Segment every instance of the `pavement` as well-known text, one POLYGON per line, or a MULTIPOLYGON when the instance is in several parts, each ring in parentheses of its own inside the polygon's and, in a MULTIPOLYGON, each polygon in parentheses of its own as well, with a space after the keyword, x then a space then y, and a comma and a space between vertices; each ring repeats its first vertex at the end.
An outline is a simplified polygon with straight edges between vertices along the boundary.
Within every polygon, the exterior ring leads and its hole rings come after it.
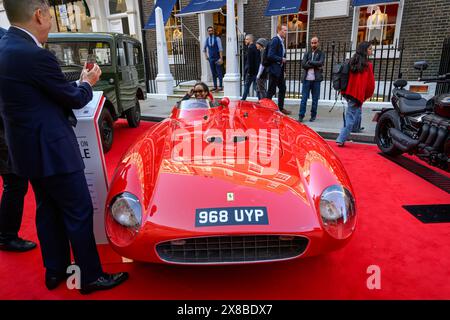
MULTIPOLYGON (((308 105, 306 115, 303 123, 313 129, 325 139, 336 139, 343 125, 343 103, 338 101, 332 111, 329 103, 322 105, 319 101, 318 114, 315 122, 309 122, 311 105, 308 105)), ((141 103, 141 113, 144 120, 160 122, 169 116, 174 105, 173 99, 163 100, 149 98, 141 103)), ((367 143, 374 143, 374 139, 376 123, 372 121, 376 111, 370 107, 363 107, 362 112, 362 125, 365 129, 359 133, 352 133, 348 141, 367 143)), ((299 104, 292 104, 286 103, 285 108, 292 112, 291 117, 298 120, 299 104)))

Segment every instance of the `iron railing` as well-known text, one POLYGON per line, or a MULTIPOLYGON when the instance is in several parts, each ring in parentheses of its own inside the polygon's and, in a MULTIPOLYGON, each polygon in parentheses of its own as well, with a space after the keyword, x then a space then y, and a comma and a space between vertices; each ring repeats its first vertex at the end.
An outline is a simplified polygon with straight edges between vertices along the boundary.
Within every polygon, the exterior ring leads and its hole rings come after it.
MULTIPOLYGON (((382 45, 374 46, 373 57, 370 59, 373 65, 376 83, 374 95, 371 100, 376 101, 388 102, 391 98, 393 83, 396 79, 402 77, 402 65, 404 46, 404 42, 396 42, 392 45, 382 45)), ((323 69, 324 80, 321 85, 321 99, 328 100, 333 100, 338 97, 337 93, 332 87, 332 69, 335 64, 350 58, 355 52, 351 42, 331 42, 322 44, 321 48, 326 57, 323 69)), ((298 48, 287 50, 287 61, 285 69, 286 85, 287 89, 286 98, 290 98, 297 99, 301 98, 301 80, 302 75, 305 71, 301 66, 301 62, 304 55, 308 50, 304 48, 298 48)), ((239 41, 239 52, 241 76, 242 85, 245 79, 244 69, 246 50, 242 37, 239 41)))
POLYGON ((158 65, 157 58, 157 54, 156 50, 152 50, 148 52, 148 63, 147 74, 148 88, 149 92, 147 93, 151 93, 156 94, 157 92, 156 78, 158 73, 157 66, 158 65))
POLYGON ((180 83, 194 80, 201 80, 201 59, 200 48, 199 44, 197 40, 193 39, 193 40, 183 40, 171 42, 168 48, 169 60, 170 65, 171 63, 171 70, 174 76, 175 80, 175 84, 178 86, 180 83))
MULTIPOLYGON (((450 37, 449 37, 444 40, 441 57, 439 72, 440 75, 448 73, 450 73, 450 37)), ((450 93, 450 84, 448 83, 438 83, 437 85, 435 94, 438 95, 446 93, 450 93)))

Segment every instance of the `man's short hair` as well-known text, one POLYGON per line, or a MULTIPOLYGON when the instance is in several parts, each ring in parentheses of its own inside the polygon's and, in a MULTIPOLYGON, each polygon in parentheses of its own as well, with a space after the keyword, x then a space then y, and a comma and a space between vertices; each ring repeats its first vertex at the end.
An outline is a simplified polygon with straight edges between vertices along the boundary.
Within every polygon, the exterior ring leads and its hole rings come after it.
POLYGON ((211 26, 210 25, 207 29, 207 31, 210 29, 214 30, 215 29, 211 26))
POLYGON ((247 37, 252 41, 250 42, 255 42, 255 36, 252 34, 248 34, 244 37, 248 38, 247 37))
POLYGON ((277 28, 277 32, 280 32, 283 27, 286 27, 287 29, 287 25, 285 24, 280 24, 282 25, 278 25, 277 28))
POLYGON ((30 21, 34 13, 38 9, 42 9, 50 7, 48 0, 4 0, 3 3, 6 13, 10 23, 24 23, 30 21))

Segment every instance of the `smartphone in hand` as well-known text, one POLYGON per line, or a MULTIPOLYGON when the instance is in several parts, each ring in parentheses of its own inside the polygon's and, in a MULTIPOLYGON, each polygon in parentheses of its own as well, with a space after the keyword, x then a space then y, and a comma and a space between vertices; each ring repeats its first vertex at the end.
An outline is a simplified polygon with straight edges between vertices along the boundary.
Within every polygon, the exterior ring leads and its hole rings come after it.
POLYGON ((88 71, 91 71, 93 69, 96 62, 96 55, 94 54, 88 54, 86 62, 86 67, 88 71))

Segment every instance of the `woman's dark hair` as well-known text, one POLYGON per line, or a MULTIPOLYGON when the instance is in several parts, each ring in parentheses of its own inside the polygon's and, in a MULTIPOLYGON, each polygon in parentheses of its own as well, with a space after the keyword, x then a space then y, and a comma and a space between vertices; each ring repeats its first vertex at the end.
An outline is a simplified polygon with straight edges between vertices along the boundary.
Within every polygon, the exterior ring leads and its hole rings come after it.
POLYGON ((195 88, 197 86, 201 86, 205 92, 207 92, 208 95, 210 92, 209 87, 203 82, 199 82, 195 84, 194 87, 195 88))
POLYGON ((369 60, 368 56, 367 51, 371 44, 370 42, 366 41, 362 42, 358 45, 355 53, 350 60, 350 70, 354 73, 359 73, 364 71, 368 66, 368 60, 369 60))

